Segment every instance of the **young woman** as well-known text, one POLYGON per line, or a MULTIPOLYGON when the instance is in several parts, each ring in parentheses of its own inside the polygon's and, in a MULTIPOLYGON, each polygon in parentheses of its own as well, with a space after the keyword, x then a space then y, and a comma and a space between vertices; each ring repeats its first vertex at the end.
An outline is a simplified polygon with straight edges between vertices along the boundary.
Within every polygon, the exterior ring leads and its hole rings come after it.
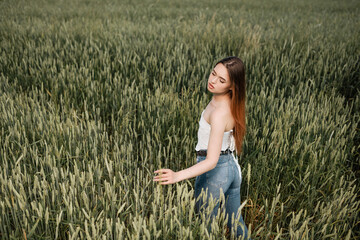
POLYGON ((162 185, 175 183, 189 178, 196 177, 195 184, 196 209, 198 212, 207 207, 210 195, 217 203, 210 217, 216 216, 220 203, 220 199, 221 189, 225 196, 225 208, 228 219, 227 226, 231 231, 233 227, 232 218, 239 223, 236 231, 236 235, 248 240, 248 230, 240 213, 240 187, 242 179, 241 169, 233 152, 241 153, 243 140, 246 131, 245 118, 245 69, 242 60, 236 57, 227 57, 216 63, 209 76, 207 88, 213 95, 212 99, 202 113, 199 123, 198 138, 198 142, 195 149, 197 154, 197 164, 181 171, 175 172, 169 169, 159 169, 154 172, 162 175, 154 176, 154 181, 159 181, 162 185), (201 194, 203 191, 205 195, 201 194))

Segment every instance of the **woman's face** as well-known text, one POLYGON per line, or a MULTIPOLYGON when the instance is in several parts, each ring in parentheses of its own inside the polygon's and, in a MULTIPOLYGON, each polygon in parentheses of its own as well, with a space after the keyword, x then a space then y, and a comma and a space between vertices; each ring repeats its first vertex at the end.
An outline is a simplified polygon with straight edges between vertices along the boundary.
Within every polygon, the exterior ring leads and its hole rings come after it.
POLYGON ((209 76, 207 88, 211 93, 220 95, 225 94, 230 90, 231 84, 227 69, 226 68, 222 63, 218 63, 215 67, 211 72, 209 76))

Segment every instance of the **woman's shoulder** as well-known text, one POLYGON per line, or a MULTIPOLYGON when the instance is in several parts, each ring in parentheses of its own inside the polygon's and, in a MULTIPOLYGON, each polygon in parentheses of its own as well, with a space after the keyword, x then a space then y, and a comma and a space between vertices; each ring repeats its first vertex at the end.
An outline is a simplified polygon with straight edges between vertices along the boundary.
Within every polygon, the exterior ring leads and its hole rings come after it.
POLYGON ((209 110, 208 118, 211 125, 211 122, 217 119, 218 120, 222 120, 226 122, 227 122, 228 119, 232 119, 232 115, 230 109, 222 108, 216 108, 210 111, 209 110))
POLYGON ((212 110, 209 115, 210 118, 218 117, 222 118, 229 117, 227 116, 231 115, 230 109, 222 108, 216 108, 212 110))
POLYGON ((215 108, 217 109, 213 109, 209 114, 209 121, 210 125, 212 122, 218 121, 222 121, 225 125, 226 131, 233 129, 234 123, 234 121, 230 108, 215 108))

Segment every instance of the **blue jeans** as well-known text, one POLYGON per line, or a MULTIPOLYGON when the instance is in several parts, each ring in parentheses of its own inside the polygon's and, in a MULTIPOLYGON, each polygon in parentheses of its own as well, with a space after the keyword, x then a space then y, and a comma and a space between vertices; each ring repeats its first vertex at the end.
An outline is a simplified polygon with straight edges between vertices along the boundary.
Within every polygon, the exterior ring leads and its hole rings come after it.
MULTIPOLYGON (((217 202, 213 210, 210 214, 211 220, 218 214, 218 210, 221 202, 223 204, 220 200, 220 189, 221 187, 225 198, 225 212, 228 219, 227 225, 231 232, 233 228, 231 221, 234 214, 234 218, 238 223, 236 234, 237 238, 241 236, 245 239, 251 239, 248 235, 248 230, 245 224, 242 216, 239 210, 240 204, 240 187, 242 179, 241 174, 233 158, 233 154, 227 154, 225 155, 220 155, 218 162, 215 168, 196 177, 195 184, 196 209, 197 213, 203 210, 210 205, 207 201, 211 195, 213 199, 217 202), (199 196, 203 190, 204 194, 199 197, 199 196)), ((200 162, 206 159, 206 156, 197 156, 197 162, 200 162)), ((211 227, 209 225, 207 230, 211 231, 211 227)))

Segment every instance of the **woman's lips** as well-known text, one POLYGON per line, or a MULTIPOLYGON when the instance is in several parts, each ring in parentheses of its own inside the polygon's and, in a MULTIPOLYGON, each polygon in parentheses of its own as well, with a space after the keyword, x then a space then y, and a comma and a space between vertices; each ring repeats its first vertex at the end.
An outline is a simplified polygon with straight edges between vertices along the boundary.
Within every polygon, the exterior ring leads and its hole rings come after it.
POLYGON ((208 86, 209 84, 209 88, 213 89, 215 87, 213 86, 209 83, 208 86))

